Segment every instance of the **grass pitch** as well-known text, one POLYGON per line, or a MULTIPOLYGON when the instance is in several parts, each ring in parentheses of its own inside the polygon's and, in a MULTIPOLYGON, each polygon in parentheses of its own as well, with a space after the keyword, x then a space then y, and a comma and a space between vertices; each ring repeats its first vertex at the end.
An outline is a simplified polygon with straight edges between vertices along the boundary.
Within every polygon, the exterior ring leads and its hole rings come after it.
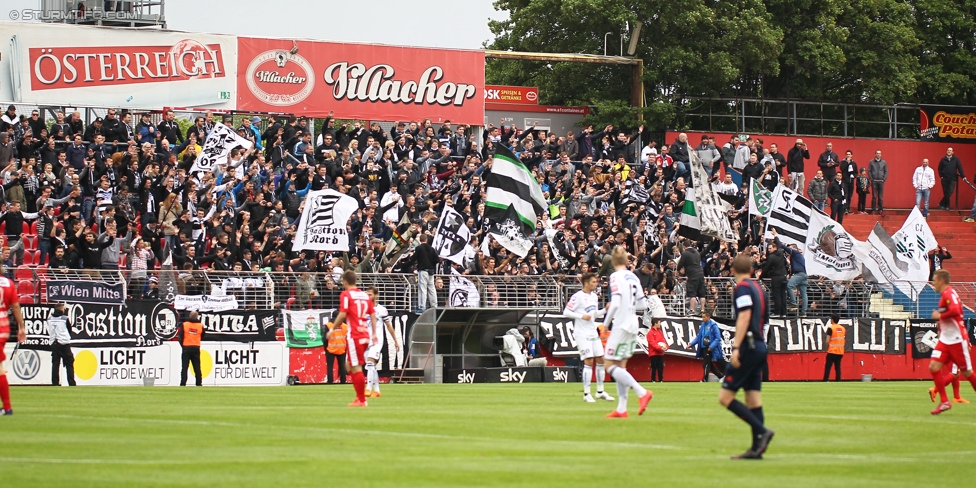
MULTIPOLYGON (((583 486, 764 486, 777 487, 924 486, 935 482, 945 486, 971 486, 976 476, 976 405, 960 405, 934 418, 924 382, 876 382, 872 383, 773 383, 764 385, 766 422, 778 433, 763 461, 729 461, 747 447, 747 426, 717 404, 718 385, 694 383, 652 384, 656 396, 644 416, 636 417, 636 398, 631 398, 631 418, 623 420, 604 419, 616 402, 583 403, 578 384, 490 385, 390 385, 365 409, 346 408, 353 395, 351 386, 309 386, 282 388, 13 388, 14 417, 0 417, 0 483, 3 487, 270 486, 583 486)), ((976 398, 965 383, 964 397, 976 398)))

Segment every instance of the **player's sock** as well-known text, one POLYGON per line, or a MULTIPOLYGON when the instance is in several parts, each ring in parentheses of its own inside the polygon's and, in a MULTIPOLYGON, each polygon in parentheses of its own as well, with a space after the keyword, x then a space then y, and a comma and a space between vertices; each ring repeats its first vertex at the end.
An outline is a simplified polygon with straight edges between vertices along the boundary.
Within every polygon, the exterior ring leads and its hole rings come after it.
POLYGON ((616 411, 623 413, 627 412, 628 390, 628 386, 617 381, 616 386, 618 394, 618 406, 616 411))
POLYGON ((367 378, 367 389, 375 390, 374 386, 376 381, 376 372, 375 365, 370 362, 366 362, 367 378))
POLYGON ((598 392, 605 391, 604 388, 605 371, 604 364, 598 363, 596 366, 597 390, 598 392))
POLYGON ((974 390, 976 390, 976 373, 973 373, 967 378, 972 386, 973 386, 974 390))
POLYGON ((745 404, 735 399, 734 398, 727 408, 745 422, 752 428, 752 449, 755 450, 759 438, 765 431, 763 424, 745 404))
POLYGON ((2 406, 4 410, 11 410, 12 408, 10 400, 9 385, 6 375, 0 375, 0 400, 2 400, 2 406))
POLYGON ((360 402, 366 402, 365 393, 366 380, 361 370, 356 372, 352 373, 352 381, 357 397, 360 402))
POLYGON ((961 399, 960 384, 959 376, 950 374, 951 378, 948 382, 950 383, 953 391, 953 399, 961 399))
POLYGON ((936 391, 939 393, 941 402, 944 403, 948 401, 947 394, 945 388, 945 382, 941 371, 931 372, 935 385, 936 391))
MULTIPOLYGON (((593 370, 592 366, 584 365, 583 368, 583 376, 582 380, 583 384, 583 391, 585 395, 589 395, 591 387, 591 379, 593 370)), ((602 387, 598 389, 602 392, 602 387)))
POLYGON ((646 391, 633 377, 624 367, 613 366, 610 371, 611 375, 618 384, 622 384, 634 390, 639 397, 643 397, 646 393, 646 391))
POLYGON ((756 418, 760 423, 764 425, 764 415, 762 407, 761 406, 756 408, 750 409, 751 412, 756 418))

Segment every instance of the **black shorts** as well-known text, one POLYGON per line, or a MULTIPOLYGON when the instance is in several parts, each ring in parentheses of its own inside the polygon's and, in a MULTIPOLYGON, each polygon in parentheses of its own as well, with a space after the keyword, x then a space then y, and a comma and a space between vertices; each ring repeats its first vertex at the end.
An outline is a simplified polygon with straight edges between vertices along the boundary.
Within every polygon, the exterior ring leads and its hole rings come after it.
POLYGON ((686 297, 691 298, 706 298, 706 293, 705 283, 703 277, 688 277, 686 284, 686 297))
POLYGON ((763 369, 766 363, 766 358, 767 352, 765 344, 758 344, 755 350, 744 351, 740 350, 740 368, 734 368, 730 362, 728 365, 722 383, 722 388, 728 390, 737 392, 741 389, 748 391, 761 391, 763 373, 763 369))

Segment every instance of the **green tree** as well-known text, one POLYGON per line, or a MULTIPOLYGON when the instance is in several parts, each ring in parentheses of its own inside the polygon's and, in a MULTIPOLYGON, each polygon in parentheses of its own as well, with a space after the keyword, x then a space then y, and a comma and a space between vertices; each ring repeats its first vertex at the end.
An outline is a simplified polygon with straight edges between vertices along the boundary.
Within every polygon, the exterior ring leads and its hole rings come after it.
POLYGON ((976 104, 976 80, 972 77, 976 70, 976 0, 910 0, 909 4, 914 9, 915 31, 920 41, 914 54, 920 65, 918 77, 918 90, 917 101, 921 103, 933 103, 971 105, 976 104))

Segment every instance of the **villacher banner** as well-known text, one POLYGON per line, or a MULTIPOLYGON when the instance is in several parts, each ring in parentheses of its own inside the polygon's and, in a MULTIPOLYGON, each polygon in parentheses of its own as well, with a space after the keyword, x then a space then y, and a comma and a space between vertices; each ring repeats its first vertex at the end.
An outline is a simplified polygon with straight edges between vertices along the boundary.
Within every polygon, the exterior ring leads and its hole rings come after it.
POLYGON ((309 41, 238 37, 238 91, 238 111, 289 112, 315 117, 326 117, 331 110, 347 118, 390 121, 430 119, 434 121, 481 125, 484 120, 485 56, 483 51, 471 51, 309 41))
POLYGON ((931 142, 956 142, 971 143, 976 142, 976 113, 971 108, 965 107, 939 106, 920 106, 920 124, 921 140, 931 142))

